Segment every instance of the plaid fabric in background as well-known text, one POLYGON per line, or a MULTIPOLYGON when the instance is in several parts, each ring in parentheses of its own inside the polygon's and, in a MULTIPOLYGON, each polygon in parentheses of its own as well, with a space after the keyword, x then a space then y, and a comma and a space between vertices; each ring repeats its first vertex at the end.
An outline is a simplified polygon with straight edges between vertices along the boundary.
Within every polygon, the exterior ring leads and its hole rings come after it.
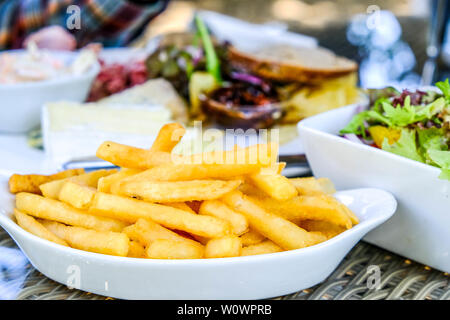
POLYGON ((80 9, 81 29, 68 30, 76 37, 79 48, 93 41, 102 43, 110 47, 126 45, 140 35, 149 21, 165 9, 169 0, 144 0, 140 1, 120 0, 0 0, 0 50, 20 48, 25 37, 30 33, 36 31, 44 26, 55 25, 66 27, 66 22, 70 15, 67 11, 68 6, 77 5, 80 9))

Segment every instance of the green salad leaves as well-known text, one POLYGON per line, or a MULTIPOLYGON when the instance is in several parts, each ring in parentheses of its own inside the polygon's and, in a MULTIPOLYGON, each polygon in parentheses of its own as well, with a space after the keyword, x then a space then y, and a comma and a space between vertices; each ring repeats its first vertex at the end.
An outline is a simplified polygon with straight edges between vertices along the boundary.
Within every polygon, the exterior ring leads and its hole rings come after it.
POLYGON ((423 159, 420 154, 417 147, 416 140, 416 133, 412 130, 402 129, 400 138, 393 144, 391 146, 385 138, 382 144, 382 149, 386 151, 418 161, 423 162, 423 159))
POLYGON ((379 97, 370 108, 355 115, 345 128, 341 130, 340 134, 355 134, 364 142, 378 147, 386 151, 414 160, 441 168, 441 179, 450 180, 450 84, 448 80, 436 83, 442 94, 431 91, 427 92, 417 91, 413 92, 409 91, 397 92, 388 96, 379 97), (392 137, 396 137, 394 142, 392 137))

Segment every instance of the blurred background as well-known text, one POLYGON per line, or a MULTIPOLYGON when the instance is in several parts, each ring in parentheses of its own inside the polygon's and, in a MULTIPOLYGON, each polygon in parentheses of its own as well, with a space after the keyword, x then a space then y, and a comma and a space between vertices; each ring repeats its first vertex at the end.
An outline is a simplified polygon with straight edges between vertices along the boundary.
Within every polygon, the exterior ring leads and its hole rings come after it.
POLYGON ((166 11, 154 20, 147 29, 144 36, 134 44, 141 47, 151 37, 169 32, 187 30, 195 10, 199 9, 215 11, 239 18, 250 22, 271 24, 317 38, 320 45, 328 48, 339 54, 360 62, 360 84, 364 87, 379 87, 392 83, 401 85, 430 84, 435 81, 449 76, 450 54, 450 42, 449 5, 447 0, 404 0, 396 1, 384 0, 380 1, 368 0, 243 0, 172 0, 166 11))

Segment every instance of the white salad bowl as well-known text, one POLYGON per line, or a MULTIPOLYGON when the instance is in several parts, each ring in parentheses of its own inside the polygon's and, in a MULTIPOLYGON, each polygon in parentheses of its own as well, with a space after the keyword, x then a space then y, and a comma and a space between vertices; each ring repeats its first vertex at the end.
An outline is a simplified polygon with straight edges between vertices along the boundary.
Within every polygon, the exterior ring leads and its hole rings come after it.
POLYGON ((324 280, 334 270, 349 251, 365 234, 391 217, 396 208, 396 202, 392 195, 387 192, 376 189, 358 189, 338 192, 336 197, 354 211, 361 221, 358 225, 323 243, 307 248, 265 255, 229 258, 190 260, 161 260, 118 257, 87 252, 62 246, 37 237, 20 228, 11 217, 15 198, 7 191, 7 179, 4 175, 0 180, 0 224, 13 238, 34 266, 48 277, 63 284, 100 295, 130 299, 254 299, 280 296, 310 287, 324 280))
POLYGON ((395 216, 386 223, 368 234, 364 240, 393 252, 443 271, 450 272, 450 181, 439 179, 440 169, 369 146, 351 141, 338 136, 340 130, 346 126, 358 110, 354 105, 330 111, 304 120, 298 124, 298 128, 310 167, 316 177, 329 177, 335 184, 337 189, 345 189, 359 187, 367 187, 380 188, 391 192, 396 198, 398 202, 398 208, 395 216))
MULTIPOLYGON (((74 75, 66 75, 53 79, 32 82, 28 82, 9 84, 0 84, 0 95, 1 99, 0 116, 0 132, 7 133, 23 133, 37 126, 40 122, 41 110, 44 104, 48 102, 64 100, 65 101, 83 102, 87 97, 92 83, 100 70, 100 65, 96 61, 84 74, 74 75)), ((56 57, 67 63, 73 61, 79 53, 77 52, 51 51, 51 55, 56 57)), ((13 55, 27 54, 25 50, 15 50, 6 52, 13 55)))

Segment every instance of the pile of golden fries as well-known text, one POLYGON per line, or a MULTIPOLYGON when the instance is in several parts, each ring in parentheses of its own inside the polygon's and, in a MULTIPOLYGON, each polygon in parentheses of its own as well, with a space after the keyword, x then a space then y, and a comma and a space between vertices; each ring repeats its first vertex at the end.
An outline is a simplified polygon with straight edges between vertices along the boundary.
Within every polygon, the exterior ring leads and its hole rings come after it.
POLYGON ((182 126, 174 123, 163 126, 151 149, 142 149, 105 141, 98 149, 97 156, 118 166, 120 170, 100 170, 87 173, 82 170, 67 170, 51 176, 31 175, 13 175, 9 181, 10 191, 16 194, 15 218, 22 228, 35 235, 61 245, 92 252, 126 257, 160 259, 188 259, 234 257, 271 253, 311 246, 333 237, 358 223, 358 219, 348 208, 333 197, 334 187, 328 179, 302 178, 289 179, 279 174, 286 164, 277 162, 278 154, 277 145, 269 143, 223 151, 206 152, 185 157, 171 152, 186 132, 182 126))

